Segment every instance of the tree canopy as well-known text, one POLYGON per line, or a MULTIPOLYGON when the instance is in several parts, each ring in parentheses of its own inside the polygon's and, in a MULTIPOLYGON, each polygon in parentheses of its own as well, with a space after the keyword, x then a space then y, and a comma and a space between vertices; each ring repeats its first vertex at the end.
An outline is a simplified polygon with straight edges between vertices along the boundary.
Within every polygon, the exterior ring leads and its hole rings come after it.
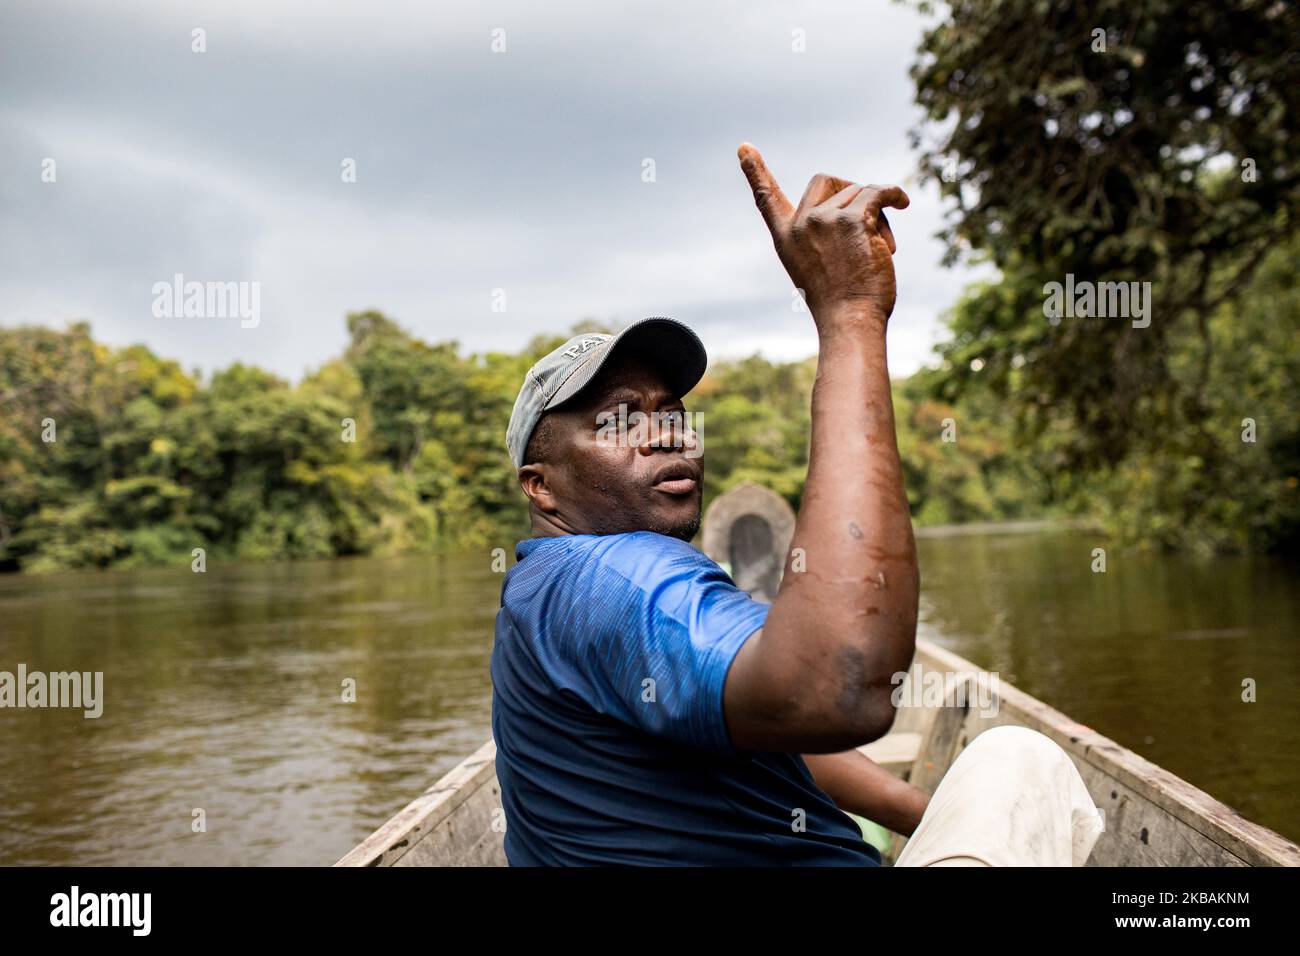
POLYGON ((1248 0, 1158 0, 1140 5, 1112 0, 958 0, 925 32, 912 73, 926 121, 913 133, 924 171, 950 203, 945 238, 950 259, 982 259, 998 266, 999 279, 972 289, 953 311, 935 392, 951 400, 989 390, 1018 424, 1022 442, 1038 444, 1062 484, 1113 492, 1125 515, 1113 524, 1135 538, 1175 546, 1277 546, 1295 539, 1295 347, 1300 320, 1294 287, 1300 183, 1300 140, 1295 123, 1300 92, 1300 58, 1293 52, 1300 21, 1294 4, 1248 0), (1049 319, 1044 310, 1049 283, 1149 283, 1149 324, 1118 317, 1049 319), (1244 418, 1258 423, 1258 443, 1243 443, 1244 418))
POLYGON ((1210 317, 1218 306, 1238 295, 1269 253, 1295 234, 1300 197, 1300 140, 1294 119, 1300 106, 1300 60, 1293 51, 1300 22, 1294 4, 1248 0, 1186 0, 1054 2, 1043 0, 972 0, 950 4, 951 13, 926 32, 912 74, 928 122, 913 133, 926 172, 952 204, 946 237, 950 257, 986 257, 1009 277, 995 298, 968 305, 955 328, 954 355, 983 358, 982 379, 1004 386, 1013 371, 1033 398, 1023 410, 1036 420, 1067 416, 1074 426, 1071 450, 1079 464, 1114 463, 1166 423, 1136 414, 1145 393, 1168 390, 1192 424, 1210 414, 1204 392, 1211 353, 1204 352, 1199 376, 1174 375, 1171 340, 1198 334, 1208 346, 1210 317), (1152 282, 1154 315, 1147 329, 1118 322, 1064 322, 1054 327, 1043 318, 1043 285, 1069 275, 1085 280, 1152 282))

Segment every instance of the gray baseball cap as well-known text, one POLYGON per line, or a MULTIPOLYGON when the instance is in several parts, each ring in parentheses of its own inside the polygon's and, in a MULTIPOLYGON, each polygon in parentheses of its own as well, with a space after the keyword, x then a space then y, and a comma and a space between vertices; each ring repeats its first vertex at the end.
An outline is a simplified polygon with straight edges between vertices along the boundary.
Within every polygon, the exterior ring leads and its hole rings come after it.
POLYGON ((614 335, 593 332, 576 335, 529 368, 514 406, 507 430, 506 443, 515 467, 523 467, 526 448, 536 426, 545 412, 576 396, 596 375, 615 349, 623 346, 659 357, 669 385, 680 398, 690 391, 703 375, 707 364, 707 354, 699 337, 685 324, 669 317, 649 317, 634 322, 614 335))

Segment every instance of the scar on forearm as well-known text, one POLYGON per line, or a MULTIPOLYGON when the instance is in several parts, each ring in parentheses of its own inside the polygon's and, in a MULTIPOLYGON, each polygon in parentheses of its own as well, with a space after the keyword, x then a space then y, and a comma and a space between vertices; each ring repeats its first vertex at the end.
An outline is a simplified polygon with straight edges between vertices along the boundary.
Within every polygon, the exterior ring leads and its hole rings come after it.
POLYGON ((884 572, 883 570, 878 571, 872 583, 877 590, 884 590, 887 586, 884 572))
MULTIPOLYGON (((876 561, 891 561, 895 560, 908 561, 914 560, 914 551, 904 549, 895 551, 879 543, 868 542, 868 557, 876 561)), ((853 539, 860 540, 864 539, 864 533, 855 521, 850 521, 846 527, 853 539)))

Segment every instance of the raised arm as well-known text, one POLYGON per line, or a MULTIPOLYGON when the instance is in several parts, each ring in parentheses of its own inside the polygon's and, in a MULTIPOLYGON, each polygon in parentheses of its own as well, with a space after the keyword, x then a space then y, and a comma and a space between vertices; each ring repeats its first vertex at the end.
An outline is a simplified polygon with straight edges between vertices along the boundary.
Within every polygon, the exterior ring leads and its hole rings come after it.
POLYGON ((792 555, 803 553, 796 568, 788 555, 785 576, 762 630, 747 640, 730 668, 724 692, 724 711, 733 744, 744 749, 812 753, 840 752, 883 736, 893 722, 892 676, 909 668, 914 651, 919 579, 911 522, 898 455, 885 350, 885 333, 896 295, 892 258, 896 245, 882 208, 905 208, 910 201, 898 186, 862 186, 823 174, 813 177, 796 209, 785 196, 755 148, 745 143, 739 150, 740 161, 780 259, 809 306, 819 337, 818 370, 812 398, 812 432, 808 476, 792 544, 792 555))

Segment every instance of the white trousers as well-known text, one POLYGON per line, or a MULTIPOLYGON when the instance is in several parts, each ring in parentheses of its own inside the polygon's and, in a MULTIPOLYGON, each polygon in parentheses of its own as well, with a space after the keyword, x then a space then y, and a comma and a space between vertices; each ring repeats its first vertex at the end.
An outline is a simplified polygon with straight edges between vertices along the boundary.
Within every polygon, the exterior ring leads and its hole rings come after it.
POLYGON ((1001 726, 982 732, 958 755, 933 795, 916 830, 899 857, 896 866, 1083 866, 1103 829, 1102 819, 1069 755, 1045 735, 1023 727, 1001 726))

